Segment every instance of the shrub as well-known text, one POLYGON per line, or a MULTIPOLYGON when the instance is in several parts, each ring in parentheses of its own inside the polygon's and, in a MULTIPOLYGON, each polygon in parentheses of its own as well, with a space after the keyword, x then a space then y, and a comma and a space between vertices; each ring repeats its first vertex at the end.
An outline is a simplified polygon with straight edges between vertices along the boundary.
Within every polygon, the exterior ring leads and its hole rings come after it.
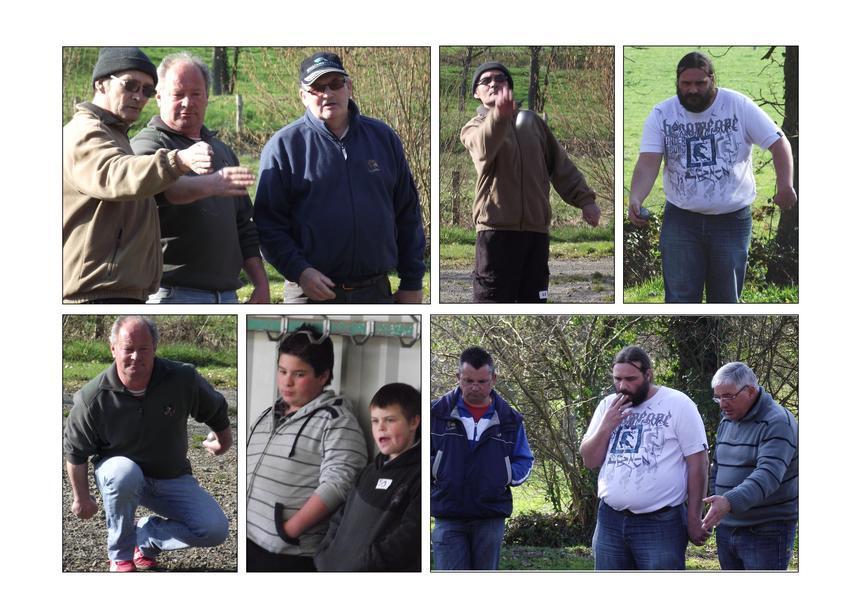
POLYGON ((508 519, 505 536, 505 544, 512 545, 558 548, 568 546, 590 544, 591 540, 590 531, 586 531, 567 514, 551 513, 544 513, 536 511, 529 511, 508 519))

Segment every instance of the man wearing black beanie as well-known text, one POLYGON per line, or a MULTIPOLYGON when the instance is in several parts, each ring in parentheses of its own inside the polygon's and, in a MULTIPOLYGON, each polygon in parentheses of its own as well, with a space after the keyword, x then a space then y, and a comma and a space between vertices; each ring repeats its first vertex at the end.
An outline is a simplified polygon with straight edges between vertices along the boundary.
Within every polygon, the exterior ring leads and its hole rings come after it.
POLYGON ((211 169, 211 148, 204 141, 182 151, 161 150, 148 157, 134 157, 127 134, 149 99, 155 95, 156 67, 138 47, 107 47, 101 49, 93 73, 93 101, 77 104, 75 114, 63 130, 63 301, 69 303, 141 303, 158 288, 162 270, 159 224, 154 195, 163 191, 187 172, 208 173, 211 169))
POLYGON ((500 62, 487 62, 478 67, 472 79, 472 94, 481 102, 476 115, 461 130, 460 139, 471 155, 477 174, 473 218, 477 229, 475 266, 473 282, 473 302, 546 302, 548 297, 549 270, 550 182, 565 202, 581 209, 584 220, 593 227, 598 224, 600 213, 595 194, 540 116, 531 111, 516 109, 513 98, 513 79, 509 70, 500 62))

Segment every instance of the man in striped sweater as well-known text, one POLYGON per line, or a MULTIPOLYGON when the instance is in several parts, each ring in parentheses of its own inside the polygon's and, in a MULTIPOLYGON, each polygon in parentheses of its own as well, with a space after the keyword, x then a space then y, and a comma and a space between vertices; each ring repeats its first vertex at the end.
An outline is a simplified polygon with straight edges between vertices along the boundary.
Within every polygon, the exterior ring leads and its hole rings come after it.
POLYGON ((716 535, 719 561, 723 570, 786 570, 790 561, 798 518, 798 431, 796 419, 787 409, 781 406, 759 385, 756 376, 745 363, 733 362, 725 365, 717 371, 712 381, 715 402, 720 406, 723 416, 717 430, 716 445, 710 479, 710 496, 703 501, 711 506, 703 522, 703 527, 709 529, 718 524, 716 535))

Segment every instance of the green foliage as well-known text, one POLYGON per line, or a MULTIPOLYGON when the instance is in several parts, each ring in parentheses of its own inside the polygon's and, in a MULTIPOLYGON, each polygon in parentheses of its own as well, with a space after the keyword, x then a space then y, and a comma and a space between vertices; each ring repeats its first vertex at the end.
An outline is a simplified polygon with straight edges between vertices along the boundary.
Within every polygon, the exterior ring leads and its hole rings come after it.
POLYGON ((579 523, 572 520, 567 514, 531 511, 509 518, 506 523, 505 544, 510 545, 545 547, 553 547, 558 548, 578 544, 586 544, 590 542, 591 530, 587 530, 579 523))

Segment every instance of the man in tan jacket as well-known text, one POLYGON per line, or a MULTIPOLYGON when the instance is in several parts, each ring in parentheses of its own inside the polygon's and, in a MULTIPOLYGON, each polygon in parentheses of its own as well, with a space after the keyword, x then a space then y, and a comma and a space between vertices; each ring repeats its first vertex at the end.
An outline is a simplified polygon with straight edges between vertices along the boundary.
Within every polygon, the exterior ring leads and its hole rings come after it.
POLYGON ((550 182, 564 201, 581 209, 584 220, 593 227, 599 223, 600 211, 595 202, 595 194, 542 119, 532 111, 516 109, 513 100, 513 80, 507 68, 501 63, 487 62, 478 67, 472 79, 473 96, 481 101, 477 114, 461 130, 461 141, 470 153, 477 172, 473 218, 477 229, 475 269, 473 283, 473 302, 547 302, 549 276, 549 230, 551 215, 549 200, 550 182))
POLYGON ((136 47, 107 47, 101 49, 93 74, 93 101, 76 105, 76 113, 63 130, 63 301, 70 303, 143 303, 149 294, 158 290, 162 267, 158 213, 153 197, 190 171, 200 174, 211 172, 212 147, 202 141, 182 151, 160 150, 151 156, 134 156, 127 134, 149 99, 155 95, 156 68, 145 54, 136 47))

